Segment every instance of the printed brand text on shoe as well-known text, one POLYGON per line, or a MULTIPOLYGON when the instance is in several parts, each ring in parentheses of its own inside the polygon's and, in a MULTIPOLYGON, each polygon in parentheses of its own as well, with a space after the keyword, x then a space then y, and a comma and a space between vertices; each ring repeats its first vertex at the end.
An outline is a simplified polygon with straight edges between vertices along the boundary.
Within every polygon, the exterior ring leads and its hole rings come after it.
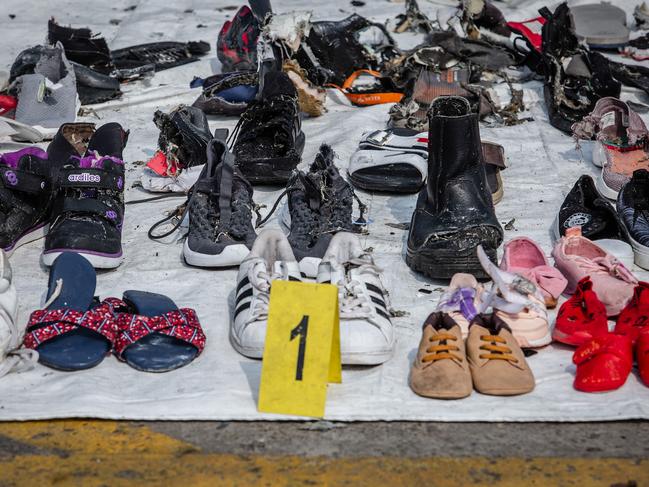
POLYGON ((86 183, 90 182, 94 183, 98 183, 101 181, 101 177, 99 175, 95 175, 87 173, 83 173, 79 174, 71 174, 67 177, 69 182, 81 182, 86 183))

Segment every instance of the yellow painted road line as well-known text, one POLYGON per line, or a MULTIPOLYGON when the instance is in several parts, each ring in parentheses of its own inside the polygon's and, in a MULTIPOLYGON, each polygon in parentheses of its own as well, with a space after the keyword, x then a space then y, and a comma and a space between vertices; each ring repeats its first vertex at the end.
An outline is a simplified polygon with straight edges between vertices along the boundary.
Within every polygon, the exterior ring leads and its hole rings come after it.
POLYGON ((0 435, 13 440, 19 453, 21 443, 26 448, 37 449, 37 453, 0 457, 0 486, 65 485, 95 486, 160 485, 168 486, 257 485, 287 486, 300 485, 360 485, 383 486, 415 485, 420 486, 471 486, 480 485, 506 487, 533 486, 606 486, 649 485, 649 460, 586 458, 453 458, 443 457, 418 459, 390 457, 354 458, 305 458, 290 456, 235 455, 204 453, 192 445, 142 427, 124 423, 104 421, 54 421, 50 422, 0 423, 0 435))

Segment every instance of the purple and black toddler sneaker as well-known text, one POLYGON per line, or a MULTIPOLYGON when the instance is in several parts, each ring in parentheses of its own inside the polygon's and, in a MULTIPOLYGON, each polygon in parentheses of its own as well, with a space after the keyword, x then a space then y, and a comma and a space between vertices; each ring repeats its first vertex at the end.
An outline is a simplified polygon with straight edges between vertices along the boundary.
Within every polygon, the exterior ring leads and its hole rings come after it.
POLYGON ((61 137, 53 141, 48 152, 58 158, 65 157, 69 145, 68 157, 61 165, 56 178, 58 191, 52 209, 52 218, 43 253, 43 263, 49 267, 62 252, 75 252, 81 254, 96 268, 117 268, 122 260, 121 234, 124 215, 124 197, 125 173, 122 153, 129 135, 116 123, 108 123, 94 131, 94 126, 88 134, 87 145, 79 135, 83 130, 71 123, 61 128, 61 137), (62 133, 66 129, 69 133, 67 137, 62 133))
POLYGON ((9 255, 20 246, 43 237, 47 230, 54 193, 52 188, 50 163, 46 152, 36 147, 31 147, 0 155, 0 247, 9 255))

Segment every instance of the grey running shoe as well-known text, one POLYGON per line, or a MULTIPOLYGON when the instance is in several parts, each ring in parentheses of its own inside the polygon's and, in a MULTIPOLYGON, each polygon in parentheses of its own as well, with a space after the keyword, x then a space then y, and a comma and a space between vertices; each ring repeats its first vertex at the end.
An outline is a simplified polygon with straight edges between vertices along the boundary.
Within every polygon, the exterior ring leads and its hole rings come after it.
POLYGON ((253 188, 235 165, 235 159, 232 153, 228 151, 225 141, 217 137, 210 142, 207 149, 207 162, 198 180, 192 189, 188 204, 189 220, 189 232, 183 248, 183 255, 188 264, 200 267, 225 267, 239 265, 248 254, 256 236, 252 223, 252 213, 254 205, 252 198, 253 188))
POLYGON ((319 261, 325 253, 334 234, 340 231, 354 232, 358 231, 352 220, 353 203, 355 195, 351 185, 342 177, 334 163, 335 154, 330 146, 323 144, 308 172, 296 171, 289 182, 287 191, 288 201, 281 216, 281 222, 289 231, 288 239, 303 272, 310 277, 316 277, 319 261))

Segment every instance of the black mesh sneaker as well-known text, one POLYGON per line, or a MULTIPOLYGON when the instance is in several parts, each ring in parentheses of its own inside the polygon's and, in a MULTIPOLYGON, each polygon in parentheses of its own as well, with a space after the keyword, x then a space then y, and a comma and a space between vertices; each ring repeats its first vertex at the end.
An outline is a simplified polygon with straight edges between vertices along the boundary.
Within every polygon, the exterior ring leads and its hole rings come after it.
POLYGON ((252 102, 242 116, 231 138, 234 142, 233 149, 237 165, 245 177, 253 184, 286 184, 293 170, 300 162, 305 143, 305 136, 301 129, 301 121, 298 106, 298 99, 296 89, 286 73, 273 71, 266 73, 259 99, 252 102))
POLYGON ((42 260, 45 265, 51 265, 62 252, 75 252, 81 254, 96 268, 116 268, 122 261, 121 235, 124 213, 124 165, 122 154, 128 135, 118 123, 107 123, 91 134, 86 145, 85 141, 64 136, 66 132, 74 133, 74 126, 87 124, 67 124, 63 126, 48 149, 50 160, 59 160, 68 154, 68 158, 63 160, 57 179, 58 192, 52 209, 52 221, 46 240, 42 260))
POLYGON ((207 150, 207 162, 199 178, 193 187, 188 201, 189 231, 183 247, 183 256, 189 265, 201 267, 223 267, 239 265, 248 254, 256 236, 252 223, 252 215, 254 204, 252 199, 253 188, 235 165, 234 156, 228 151, 225 141, 217 136, 209 144, 207 150))
POLYGON ((352 221, 353 203, 355 197, 352 187, 340 174, 334 163, 335 154, 331 147, 323 144, 308 172, 295 171, 287 187, 288 203, 284 206, 280 216, 280 222, 289 232, 288 238, 303 273, 310 277, 316 277, 319 262, 325 253, 334 234, 340 231, 357 232, 357 228, 352 221))
POLYGON ((613 239, 628 242, 626 227, 616 212, 612 204, 597 191, 595 183, 589 175, 582 175, 577 181, 564 200, 554 221, 551 231, 552 238, 555 242, 565 235, 567 229, 577 226, 581 227, 582 235, 590 240, 613 239))
POLYGON ((7 153, 0 155, 0 246, 9 256, 17 247, 38 239, 45 235, 47 228, 53 196, 53 191, 51 181, 51 165, 44 151, 35 147, 31 147, 15 152, 7 153))

